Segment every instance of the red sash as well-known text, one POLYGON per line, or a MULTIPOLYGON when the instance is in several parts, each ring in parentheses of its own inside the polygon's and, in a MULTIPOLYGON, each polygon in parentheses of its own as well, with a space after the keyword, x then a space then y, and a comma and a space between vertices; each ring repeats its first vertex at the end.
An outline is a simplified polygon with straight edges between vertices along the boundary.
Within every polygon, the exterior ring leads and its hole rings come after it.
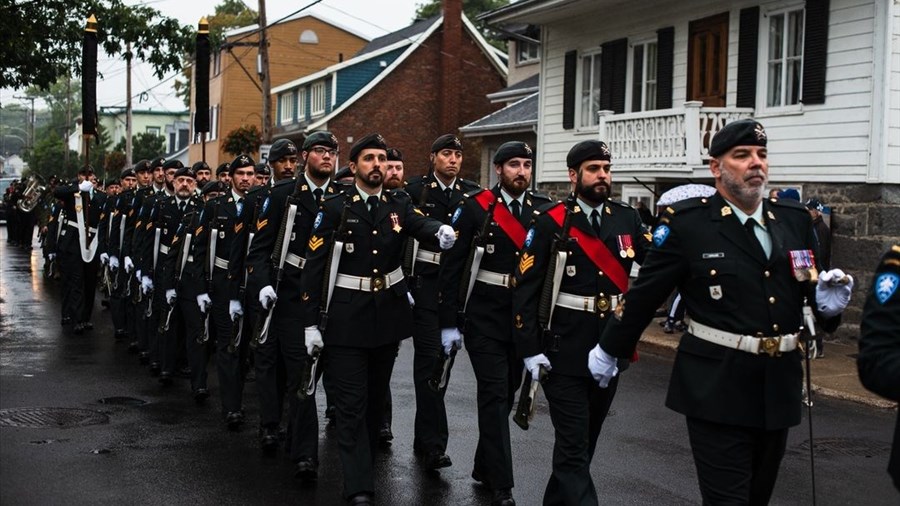
MULTIPOLYGON (((522 249, 526 236, 526 230, 518 220, 511 213, 505 205, 494 206, 493 218, 498 225, 515 245, 517 249, 522 249)), ((492 191, 484 190, 475 197, 476 202, 486 211, 492 202, 497 198, 492 191)))
MULTIPOLYGON (((571 226, 569 232, 570 236, 576 239, 579 246, 596 266, 605 273, 623 294, 628 290, 628 276, 624 269, 617 259, 600 239, 587 234, 575 226, 571 226)), ((565 213, 565 205, 558 205, 548 212, 558 226, 562 226, 565 213)))

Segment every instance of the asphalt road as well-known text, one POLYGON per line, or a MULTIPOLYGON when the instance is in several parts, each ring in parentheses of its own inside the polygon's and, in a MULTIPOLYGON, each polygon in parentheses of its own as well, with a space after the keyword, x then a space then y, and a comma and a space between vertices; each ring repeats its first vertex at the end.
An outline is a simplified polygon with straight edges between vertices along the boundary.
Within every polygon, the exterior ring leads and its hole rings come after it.
MULTIPOLYGON (((220 420, 214 365, 209 366, 212 396, 208 405, 195 406, 186 380, 179 380, 170 388, 162 388, 112 334, 108 313, 98 307, 93 318, 97 329, 80 337, 64 332, 59 324, 58 286, 42 279, 40 253, 7 248, 4 228, 0 238, 0 503, 7 505, 58 504, 238 505, 261 504, 341 505, 341 473, 333 431, 323 428, 320 432, 320 480, 315 488, 301 488, 292 478, 292 465, 282 451, 272 458, 261 455, 256 438, 257 403, 254 383, 247 383, 245 402, 249 423, 242 433, 227 433, 220 420), (23 408, 39 408, 35 424, 54 419, 48 414, 63 413, 63 423, 83 422, 76 426, 20 427, 23 408), (141 406, 107 405, 98 400, 120 395, 146 401, 141 406)), ((700 499, 683 417, 663 407, 671 359, 646 353, 624 376, 592 465, 593 477, 603 504, 699 504, 700 499)), ((376 500, 383 505, 489 505, 490 493, 469 478, 477 436, 474 375, 464 351, 458 358, 447 396, 452 467, 433 473, 422 472, 412 454, 412 423, 415 407, 412 385, 412 344, 403 343, 392 380, 394 403, 394 445, 379 457, 376 500)), ((900 498, 885 472, 896 413, 831 399, 817 399, 814 407, 817 492, 818 504, 898 505, 900 498)), ((539 505, 550 468, 553 434, 543 397, 531 430, 526 432, 511 424, 516 484, 514 495, 520 505, 539 505)), ((807 424, 792 429, 772 504, 812 504, 807 424)), ((321 387, 318 396, 320 408, 325 408, 321 387)))

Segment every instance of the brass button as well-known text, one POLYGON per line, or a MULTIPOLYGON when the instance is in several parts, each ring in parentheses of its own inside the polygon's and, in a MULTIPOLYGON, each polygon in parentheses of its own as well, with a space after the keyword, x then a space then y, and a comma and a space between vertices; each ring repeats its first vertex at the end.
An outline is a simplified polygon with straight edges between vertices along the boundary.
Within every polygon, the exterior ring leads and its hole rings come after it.
POLYGON ((603 271, 598 271, 598 275, 601 276, 605 275, 604 274, 603 271))
POLYGON ((347 233, 349 235, 353 234, 352 233, 352 230, 348 230, 347 233))
POLYGON ((710 271, 710 275, 713 276, 714 276, 718 273, 717 272, 715 269, 711 269, 710 271))
POLYGON ((778 332, 779 330, 779 325, 774 323, 772 327, 773 331, 778 332))
POLYGON ((372 233, 373 235, 377 235, 378 233, 378 231, 377 230, 373 230, 372 233))
POLYGON ((384 281, 381 277, 377 277, 373 279, 374 291, 377 291, 384 287, 384 281))
POLYGON ((770 271, 766 270, 765 272, 764 270, 764 276, 767 278, 771 276, 770 271))
POLYGON ((376 274, 378 274, 378 269, 376 268, 377 269, 373 269, 373 273, 376 274))
POLYGON ((776 301, 775 297, 771 297, 768 299, 770 304, 774 304, 776 301))
POLYGON ((373 255, 377 255, 378 254, 378 250, 373 250, 372 253, 373 255))

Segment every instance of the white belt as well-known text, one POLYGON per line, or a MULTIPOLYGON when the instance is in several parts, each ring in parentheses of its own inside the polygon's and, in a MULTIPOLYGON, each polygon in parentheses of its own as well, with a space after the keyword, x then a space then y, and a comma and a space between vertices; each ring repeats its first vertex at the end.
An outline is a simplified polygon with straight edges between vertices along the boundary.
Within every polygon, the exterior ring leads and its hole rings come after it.
POLYGON ((796 350, 799 340, 799 333, 787 334, 774 337, 755 337, 747 335, 741 335, 716 329, 690 320, 687 332, 701 339, 730 348, 754 354, 768 354, 772 356, 777 356, 781 353, 796 350))
POLYGON ((621 301, 623 295, 607 295, 602 293, 597 296, 586 296, 576 295, 560 292, 557 297, 556 304, 558 306, 577 311, 583 311, 591 313, 604 313, 610 310, 615 310, 621 301))
POLYGON ((160 253, 167 256, 170 250, 169 246, 164 245, 160 245, 159 250, 160 253))
POLYGON ((386 289, 400 282, 404 277, 402 269, 398 268, 384 276, 366 277, 362 277, 343 274, 337 274, 335 285, 337 287, 368 292, 376 292, 383 289, 386 289))
POLYGON ((476 275, 476 280, 487 284, 509 288, 510 284, 510 274, 502 274, 486 270, 479 269, 476 275))
POLYGON ((427 250, 419 249, 416 254, 416 261, 419 261, 438 265, 440 264, 441 252, 432 252, 427 250))
MULTIPOLYGON (((66 222, 68 226, 74 228, 78 229, 78 225, 77 222, 68 221, 66 222)), ((98 230, 96 227, 88 227, 88 232, 93 234, 97 234, 98 230)))
POLYGON ((305 267, 306 259, 295 254, 288 252, 285 257, 285 263, 286 263, 295 267, 302 270, 305 267))
POLYGON ((214 266, 218 268, 224 269, 228 270, 229 261, 219 257, 215 257, 214 262, 214 266))

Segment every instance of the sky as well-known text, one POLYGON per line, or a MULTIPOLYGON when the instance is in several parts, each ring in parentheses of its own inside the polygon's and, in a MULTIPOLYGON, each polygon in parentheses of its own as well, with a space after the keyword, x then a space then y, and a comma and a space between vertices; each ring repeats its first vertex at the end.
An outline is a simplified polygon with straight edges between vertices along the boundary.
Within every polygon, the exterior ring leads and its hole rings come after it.
MULTIPOLYGON (((309 10, 372 38, 387 34, 410 24, 413 18, 417 4, 424 0, 323 0, 309 10)), ((132 84, 133 108, 137 110, 180 111, 185 110, 183 102, 175 96, 173 75, 179 72, 169 73, 163 81, 153 75, 152 66, 137 61, 132 67, 132 84)), ((99 107, 124 106, 126 102, 126 72, 124 58, 106 55, 101 49, 98 59, 98 71, 103 74, 103 79, 98 78, 97 102, 99 107)), ((195 26, 202 17, 213 13, 220 0, 125 0, 125 4, 150 6, 166 16, 175 18, 183 24, 195 26)), ((266 9, 269 23, 291 14, 315 0, 267 0, 266 9)), ((19 103, 30 106, 30 102, 15 100, 14 95, 23 95, 23 90, 1 89, 0 94, 0 104, 19 103)), ((258 10, 258 0, 243 0, 251 9, 258 10)), ((42 104, 38 101, 35 108, 41 110, 42 104)))

